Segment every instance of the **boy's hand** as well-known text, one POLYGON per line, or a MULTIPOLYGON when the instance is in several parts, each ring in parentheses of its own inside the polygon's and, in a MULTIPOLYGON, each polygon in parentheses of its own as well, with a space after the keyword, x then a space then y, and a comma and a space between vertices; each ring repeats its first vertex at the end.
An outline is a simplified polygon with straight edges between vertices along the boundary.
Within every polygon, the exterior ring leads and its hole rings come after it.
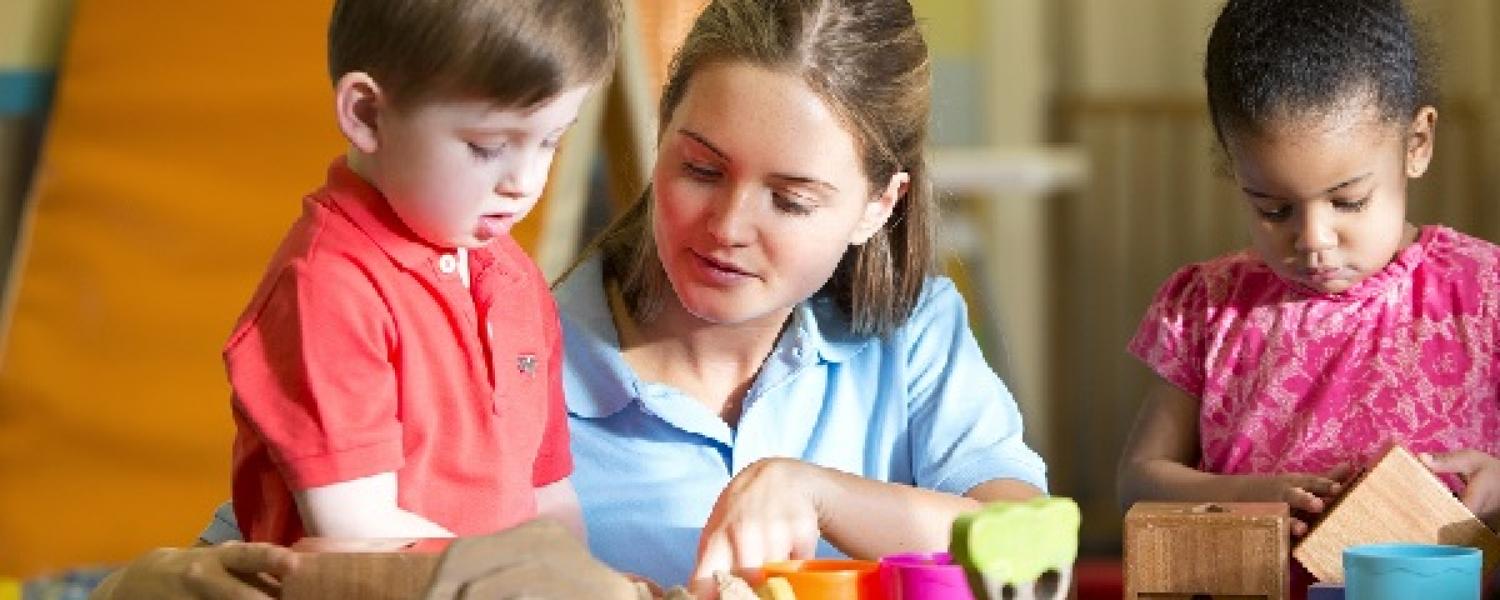
POLYGON ((222 545, 182 549, 160 548, 140 557, 108 578, 91 596, 94 600, 267 600, 276 597, 276 583, 263 577, 269 575, 277 580, 283 579, 296 568, 296 555, 287 548, 268 544, 229 542, 222 545))
POLYGON ((1345 482, 1353 471, 1349 466, 1340 466, 1322 475, 1310 474, 1289 474, 1247 477, 1250 488, 1240 496, 1244 501, 1286 502, 1292 510, 1291 533, 1295 538, 1305 535, 1315 517, 1322 514, 1345 489, 1345 482))
POLYGON ((1493 530, 1500 524, 1500 459, 1478 450, 1465 449, 1452 452, 1435 454, 1421 453, 1420 460, 1436 473, 1455 473, 1466 483, 1460 501, 1493 530))

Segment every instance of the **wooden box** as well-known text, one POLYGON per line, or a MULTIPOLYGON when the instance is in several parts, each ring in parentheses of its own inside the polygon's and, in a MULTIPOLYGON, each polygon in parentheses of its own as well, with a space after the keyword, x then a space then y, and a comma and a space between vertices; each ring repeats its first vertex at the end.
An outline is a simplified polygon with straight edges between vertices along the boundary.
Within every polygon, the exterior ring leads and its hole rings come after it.
POLYGON ((1284 600, 1289 596, 1289 509, 1285 503, 1172 503, 1143 502, 1133 506, 1125 516, 1125 599, 1172 599, 1189 600, 1197 597, 1284 600))
POLYGON ((1487 577, 1500 558, 1500 539, 1469 511, 1433 473, 1405 448, 1395 446, 1345 492, 1295 548, 1294 557, 1319 581, 1343 583, 1342 551, 1349 546, 1373 543, 1398 542, 1431 543, 1477 547, 1483 551, 1483 571, 1487 577))
POLYGON ((358 598, 364 600, 412 600, 422 598, 435 569, 442 551, 451 541, 446 539, 378 539, 352 540, 321 538, 305 538, 292 547, 299 553, 298 569, 283 583, 282 600, 319 600, 343 598, 358 598))

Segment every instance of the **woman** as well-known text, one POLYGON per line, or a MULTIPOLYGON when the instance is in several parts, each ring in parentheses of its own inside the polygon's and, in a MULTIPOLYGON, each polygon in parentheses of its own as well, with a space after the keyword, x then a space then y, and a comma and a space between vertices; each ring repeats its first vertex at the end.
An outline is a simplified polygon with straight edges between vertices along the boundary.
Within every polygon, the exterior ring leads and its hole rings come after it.
MULTIPOLYGON (((948 280, 933 276, 935 204, 924 156, 930 95, 927 49, 907 0, 715 0, 703 11, 676 58, 661 100, 658 158, 649 190, 602 234, 555 289, 564 322, 568 397, 577 485, 592 552, 611 567, 668 584, 702 580, 716 571, 835 551, 867 559, 898 551, 944 549, 953 517, 989 501, 1026 499, 1045 493, 1045 465, 1021 440, 1022 426, 1016 403, 983 358, 967 323, 965 305, 948 280)), ((218 522, 204 538, 217 542, 236 532, 218 522)), ((148 565, 134 573, 142 583, 152 580, 148 565)))
POLYGON ((966 321, 964 304, 948 280, 933 277, 935 204, 924 158, 929 100, 928 54, 906 0, 719 0, 706 7, 679 51, 661 98, 658 158, 649 189, 590 249, 556 289, 566 333, 566 382, 578 487, 593 552, 613 567, 669 583, 814 552, 820 537, 848 556, 871 558, 896 551, 944 549, 953 517, 986 501, 1029 498, 1045 491, 1043 462, 1021 440, 1021 422, 1014 401, 980 354, 966 321))

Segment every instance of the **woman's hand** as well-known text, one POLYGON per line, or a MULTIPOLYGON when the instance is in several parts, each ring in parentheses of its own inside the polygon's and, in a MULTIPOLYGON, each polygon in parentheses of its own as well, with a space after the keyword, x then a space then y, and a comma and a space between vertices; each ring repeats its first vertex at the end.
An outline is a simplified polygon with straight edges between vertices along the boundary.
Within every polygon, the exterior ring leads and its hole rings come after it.
POLYGON ((1422 453, 1419 459, 1436 473, 1453 473, 1458 475, 1466 484, 1460 499, 1466 507, 1493 529, 1500 525, 1500 459, 1478 450, 1466 449, 1452 452, 1436 454, 1422 453))
POLYGON ((697 563, 691 582, 697 590, 712 587, 714 572, 759 568, 766 563, 780 560, 813 558, 820 536, 820 491, 823 478, 823 469, 798 460, 782 458, 761 459, 747 467, 732 479, 720 495, 704 528, 700 540, 697 563))
POLYGON ((90 597, 95 600, 269 600, 277 596, 278 581, 289 575, 296 567, 296 555, 287 548, 268 544, 229 542, 222 545, 181 549, 163 548, 147 553, 108 577, 90 597))

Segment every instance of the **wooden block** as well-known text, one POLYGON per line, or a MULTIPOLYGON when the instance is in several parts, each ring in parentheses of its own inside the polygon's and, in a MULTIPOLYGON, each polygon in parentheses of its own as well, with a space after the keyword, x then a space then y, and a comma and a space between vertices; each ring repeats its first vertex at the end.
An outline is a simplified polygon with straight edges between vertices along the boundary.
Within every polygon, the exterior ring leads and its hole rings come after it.
POLYGON ((347 540, 324 538, 305 538, 292 547, 299 553, 299 568, 283 583, 282 600, 318 600, 338 598, 357 598, 373 600, 412 600, 421 598, 438 563, 439 554, 452 540, 440 539, 381 539, 347 540))
POLYGON ((1483 555, 1483 572, 1487 577, 1500 558, 1500 539, 1469 511, 1433 473, 1405 448, 1395 446, 1345 492, 1295 548, 1294 557, 1321 582, 1343 583, 1342 551, 1349 546, 1373 543, 1402 542, 1448 544, 1481 548, 1483 555))
POLYGON ((1286 600, 1289 589, 1289 509, 1284 503, 1167 503, 1143 502, 1132 506, 1125 519, 1125 599, 1189 599, 1197 597, 1286 600))

